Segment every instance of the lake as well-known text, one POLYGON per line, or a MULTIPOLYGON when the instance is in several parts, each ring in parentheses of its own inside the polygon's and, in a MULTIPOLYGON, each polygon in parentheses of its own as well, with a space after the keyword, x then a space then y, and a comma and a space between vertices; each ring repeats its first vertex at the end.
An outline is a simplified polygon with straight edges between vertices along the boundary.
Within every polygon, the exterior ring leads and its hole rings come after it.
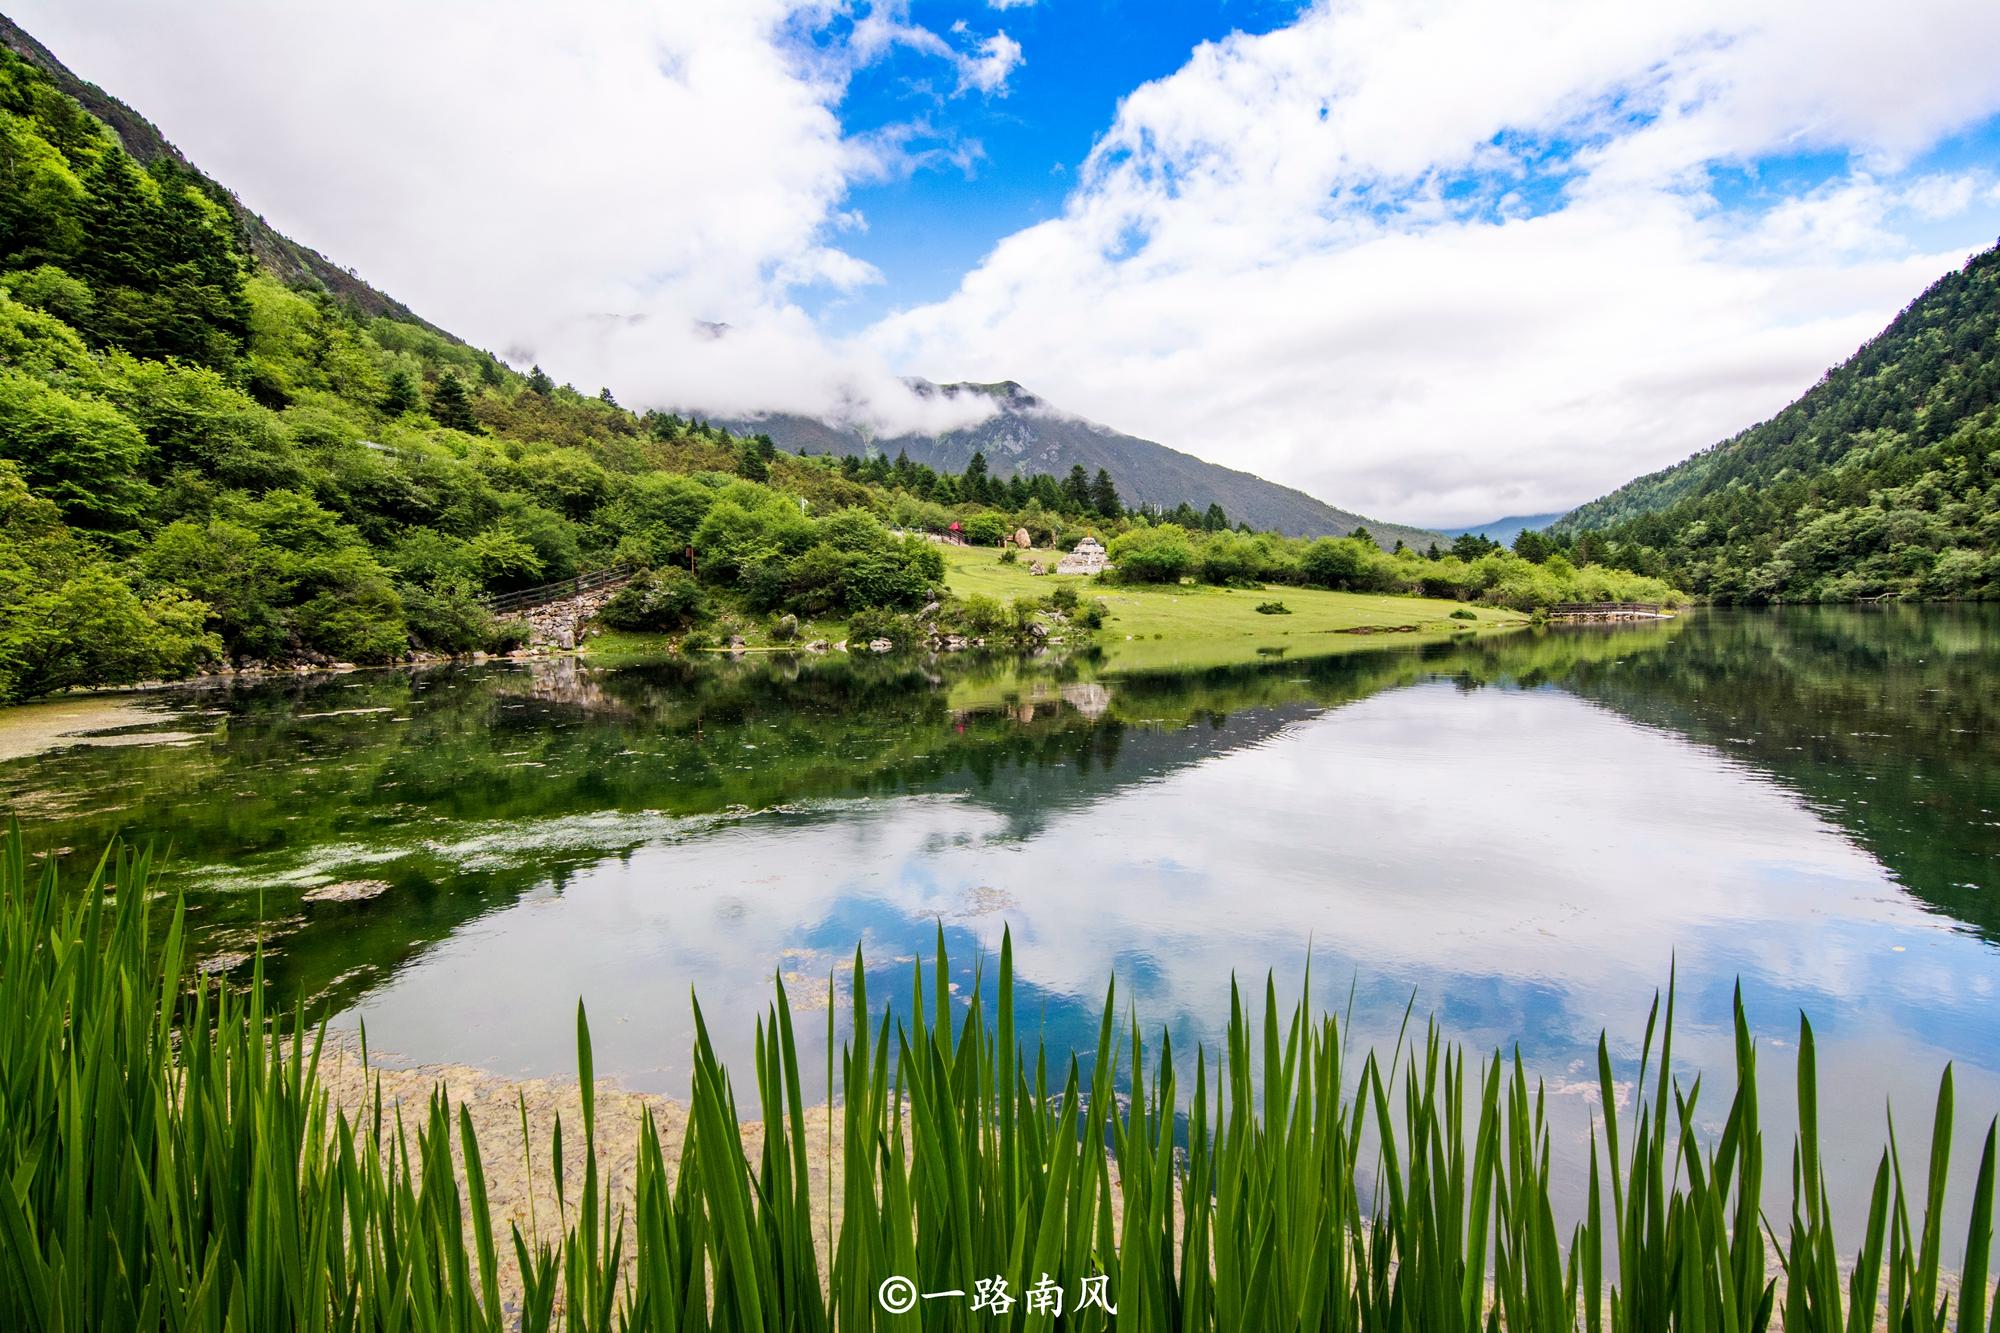
MULTIPOLYGON (((12 759, 0 802, 79 875, 115 833, 151 838, 188 905, 198 951, 225 967, 263 932, 277 989, 406 1061, 467 1063, 510 1076, 571 1073, 576 999, 589 1005, 599 1070, 642 1090, 685 1090, 691 989, 745 1080, 752 1025, 781 974, 811 1031, 862 944, 877 1000, 907 1004, 909 964, 943 932, 962 991, 1012 927, 1022 1012, 1060 1045, 1090 1046, 1109 976, 1150 1032, 1166 1026, 1183 1055, 1222 1031, 1233 977, 1347 1012, 1354 1040, 1391 1048, 1409 1005, 1480 1050, 1515 1048, 1547 1084, 1559 1139, 1581 1146, 1590 1129, 1599 1030, 1628 1078, 1653 994, 1678 972, 1677 1068, 1710 1071, 1699 1118, 1714 1128, 1728 1107, 1731 993, 1739 983, 1755 1029, 1766 1123, 1789 1121, 1798 1012, 1814 1020, 1836 1202, 1853 1214, 1883 1141, 1892 1096, 1907 1166, 1923 1148, 1939 1071, 1956 1062, 1961 1186, 2000 1098, 2000 609, 1880 607, 1703 612, 1656 625, 1562 629, 1194 672, 1101 676, 1088 664, 918 662, 891 658, 587 665, 561 660, 236 683, 121 697, 99 733, 12 759)), ((35 732, 93 700, 0 714, 0 745, 35 732)))

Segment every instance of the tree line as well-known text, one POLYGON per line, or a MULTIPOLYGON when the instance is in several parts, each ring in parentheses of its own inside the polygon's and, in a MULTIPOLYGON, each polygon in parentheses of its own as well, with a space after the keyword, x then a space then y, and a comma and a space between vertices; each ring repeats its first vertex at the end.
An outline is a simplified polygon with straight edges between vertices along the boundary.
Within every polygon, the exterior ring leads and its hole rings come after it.
POLYGON ((1642 478, 1574 513, 1550 538, 1622 567, 1661 574, 1719 602, 1993 599, 2000 596, 2000 249, 1991 249, 1936 282, 1878 335, 1782 412, 1682 464, 1642 478))

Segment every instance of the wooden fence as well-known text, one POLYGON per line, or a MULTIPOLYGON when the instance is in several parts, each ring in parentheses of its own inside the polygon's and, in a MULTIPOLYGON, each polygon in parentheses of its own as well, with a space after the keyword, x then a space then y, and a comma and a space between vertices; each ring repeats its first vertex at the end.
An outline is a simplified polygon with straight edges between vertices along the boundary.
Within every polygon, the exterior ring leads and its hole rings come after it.
POLYGON ((575 596, 630 579, 633 575, 632 570, 611 568, 578 575, 570 579, 493 595, 481 598, 482 603, 490 612, 497 613, 522 610, 575 596))
POLYGON ((1546 608, 1548 616, 1623 615, 1661 615, 1661 604, 1648 602, 1601 602, 1597 603, 1555 603, 1546 608))

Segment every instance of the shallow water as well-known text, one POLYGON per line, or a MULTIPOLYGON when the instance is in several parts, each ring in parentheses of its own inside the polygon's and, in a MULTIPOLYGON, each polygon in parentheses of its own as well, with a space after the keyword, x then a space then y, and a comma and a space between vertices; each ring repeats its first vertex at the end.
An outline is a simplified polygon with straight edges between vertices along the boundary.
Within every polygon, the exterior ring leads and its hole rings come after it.
POLYGON ((127 736, 175 732, 174 746, 66 745, 11 764, 0 794, 38 843, 86 860, 120 829, 171 842, 169 881, 186 892, 201 949, 229 961, 267 922, 274 982, 403 1056, 537 1076, 572 1070, 575 1000, 589 1004, 598 1070, 650 1091, 683 1089, 693 987, 726 1054, 741 1058, 778 973, 813 1027, 861 942, 879 1002, 908 1003, 908 963, 943 930, 962 991, 1011 926, 1023 1011, 1063 1046, 1090 1045, 1109 974, 1150 1031, 1166 1025, 1181 1053, 1218 1037, 1233 977, 1351 1012, 1355 1039, 1391 1046, 1409 1003, 1479 1049, 1513 1048, 1548 1082, 1559 1135, 1582 1145, 1595 1101, 1595 1040, 1607 1027, 1622 1078, 1630 1073, 1652 994, 1678 969, 1677 1067, 1708 1071, 1702 1118, 1719 1121, 1728 1106, 1731 990, 1740 981, 1756 1033, 1766 1122, 1788 1120, 1798 1011, 1813 1016, 1838 1200, 1858 1208, 1894 1096, 1906 1165, 1922 1150, 1939 1071, 1957 1062, 1961 1179, 2000 1097, 2000 615, 1989 609, 1844 609, 1703 613, 1664 625, 1559 631, 1190 674, 1093 679, 1090 669, 836 660, 587 669, 565 662, 350 676, 171 692, 127 736))

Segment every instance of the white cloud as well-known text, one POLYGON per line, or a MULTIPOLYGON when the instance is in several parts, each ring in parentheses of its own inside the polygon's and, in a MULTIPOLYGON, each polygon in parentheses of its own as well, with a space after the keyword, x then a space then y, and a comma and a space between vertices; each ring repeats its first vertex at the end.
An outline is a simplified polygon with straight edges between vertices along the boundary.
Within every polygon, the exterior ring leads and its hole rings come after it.
POLYGON ((960 90, 975 90, 988 95, 1004 95, 1006 82, 1011 73, 1023 62, 1023 52, 1019 43, 1000 30, 979 43, 976 55, 960 58, 960 90))
MULTIPOLYGON (((989 96, 1005 96, 1007 78, 1023 61, 1022 47, 1003 31, 972 41, 969 49, 962 49, 937 32, 909 20, 909 0, 874 0, 855 22, 848 44, 855 57, 864 63, 878 58, 895 48, 904 47, 951 64, 959 76, 955 96, 972 90, 989 96)), ((968 23, 962 18, 951 25, 949 34, 962 40, 973 37, 968 23)))
POLYGON ((854 292, 881 279, 847 240, 867 225, 848 199, 855 186, 926 169, 969 171, 981 150, 947 128, 956 99, 1002 97, 1024 54, 1011 36, 913 21, 908 0, 617 0, 566 9, 525 1, 18 0, 12 12, 84 74, 125 97, 276 224, 471 340, 637 404, 810 411, 897 426, 933 424, 893 374, 1022 381, 1065 408, 1384 516, 1442 523, 1562 507, 1681 457, 1780 407, 1969 249, 2000 232, 2000 189, 1990 173, 1913 167, 1944 136, 2000 112, 2000 9, 1986 0, 1768 0, 1645 6, 1562 0, 1321 0, 1279 31, 1204 44, 1176 74, 1132 91, 1079 172, 1062 214, 1003 239, 948 299, 886 319, 859 340, 830 340, 804 311, 802 290, 854 292), (933 115, 886 125, 842 125, 840 111, 854 71, 894 56, 938 71, 933 115), (1781 169, 1816 153, 1846 165, 1781 169))
POLYGON ((886 319, 873 333, 886 352, 934 377, 1014 378, 1091 417, 1293 483, 1361 511, 1442 523, 1564 507, 1705 446, 1783 405, 1976 243, 1990 242, 1996 217, 1979 175, 1903 178, 1907 163, 1945 135, 2000 111, 2000 10, 1980 0, 1934 0, 1890 12, 1868 2, 1614 6, 1540 0, 1500 7, 1476 0, 1350 0, 1317 4, 1289 28, 1202 45, 1177 74, 1134 90, 1091 155, 1061 216, 1005 238, 948 299, 886 319), (1765 159, 1845 152, 1853 167, 1833 182, 1789 195, 1755 177, 1765 159), (1911 242, 1911 221, 1953 219, 1961 243, 1911 242), (1744 200, 1720 201, 1711 168, 1750 176, 1744 200))
MULTIPOLYGON (((353 0, 273 5, 254 0, 24 0, 12 12, 78 71, 150 115, 183 150, 282 230, 334 257, 444 327, 521 362, 533 360, 588 389, 608 383, 625 403, 700 404, 710 411, 871 404, 878 415, 915 424, 935 408, 915 401, 875 355, 820 338, 793 299, 804 284, 850 289, 880 280, 875 269, 840 247, 839 236, 862 224, 842 203, 852 186, 973 151, 919 125, 848 133, 836 112, 850 73, 898 39, 859 23, 846 43, 829 36, 835 9, 821 0, 687 0, 560 7, 519 0, 353 0), (728 337, 710 337, 708 321, 728 323, 728 337)), ((975 41, 964 52, 928 34, 953 72, 1002 88, 1005 73, 975 41)))

